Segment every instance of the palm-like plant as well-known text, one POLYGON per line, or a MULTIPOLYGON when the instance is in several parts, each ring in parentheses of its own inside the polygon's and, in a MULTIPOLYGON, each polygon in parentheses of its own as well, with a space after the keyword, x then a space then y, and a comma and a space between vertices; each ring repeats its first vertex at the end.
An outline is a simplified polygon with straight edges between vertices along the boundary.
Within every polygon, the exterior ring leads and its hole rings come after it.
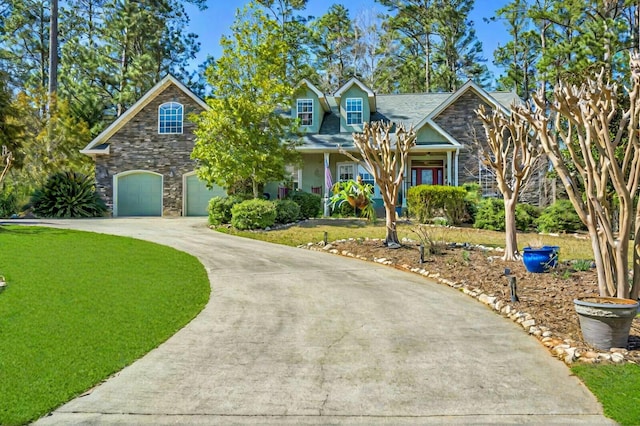
POLYGON ((376 215, 373 202, 374 188, 372 185, 363 182, 361 176, 358 176, 356 181, 352 180, 335 183, 332 189, 333 195, 330 200, 332 208, 340 207, 345 201, 354 208, 356 215, 359 211, 361 217, 371 220, 376 220, 376 215))

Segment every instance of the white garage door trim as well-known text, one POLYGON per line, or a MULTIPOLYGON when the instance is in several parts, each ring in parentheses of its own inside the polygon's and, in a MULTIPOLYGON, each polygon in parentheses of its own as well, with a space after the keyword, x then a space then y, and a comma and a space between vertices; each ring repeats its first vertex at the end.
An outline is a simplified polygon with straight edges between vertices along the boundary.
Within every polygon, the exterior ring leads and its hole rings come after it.
POLYGON ((113 203, 113 217, 118 217, 118 178, 133 174, 149 174, 156 175, 161 177, 161 188, 162 188, 160 200, 160 207, 161 217, 163 212, 164 184, 164 176, 159 173, 147 170, 131 170, 123 172, 113 175, 113 191, 112 195, 113 203))

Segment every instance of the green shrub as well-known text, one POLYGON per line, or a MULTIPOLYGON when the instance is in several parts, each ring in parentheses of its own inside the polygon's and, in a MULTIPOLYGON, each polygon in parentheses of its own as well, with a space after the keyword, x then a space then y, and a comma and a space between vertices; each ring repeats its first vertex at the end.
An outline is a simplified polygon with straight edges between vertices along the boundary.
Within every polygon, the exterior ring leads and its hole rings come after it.
POLYGON ((300 206, 292 200, 286 199, 284 200, 279 200, 275 201, 276 211, 276 217, 275 222, 281 224, 285 224, 294 222, 299 219, 300 211, 300 206))
POLYGON ((466 183, 461 186, 465 189, 466 193, 464 200, 464 208, 465 212, 464 216, 462 220, 465 223, 474 223, 476 214, 477 214, 479 204, 482 200, 482 191, 480 185, 476 183, 466 183))
POLYGON ((95 190, 93 179, 80 173, 72 172, 61 172, 50 176, 42 188, 36 190, 31 198, 31 203, 34 213, 41 217, 64 218, 99 217, 104 215, 107 210, 106 205, 95 190))
POLYGON ((460 224, 464 216, 465 210, 464 204, 464 199, 467 193, 462 187, 445 186, 437 185, 417 185, 419 186, 410 187, 407 194, 407 203, 410 214, 417 217, 420 223, 426 223, 427 219, 440 216, 444 216, 450 224, 460 224))
MULTIPOLYGON (((505 231, 505 218, 504 201, 500 198, 486 198, 479 204, 478 209, 474 223, 474 228, 501 231, 505 231)), ((529 230, 535 225, 535 221, 538 215, 538 209, 534 206, 522 203, 516 204, 515 218, 516 222, 516 229, 523 232, 529 230)))
POLYGON ((502 199, 492 198, 486 198, 479 203, 473 226, 475 228, 499 231, 504 231, 505 227, 505 222, 504 203, 502 199))
POLYGON ((245 196, 233 195, 234 196, 219 197, 215 197, 210 200, 208 206, 208 218, 209 224, 216 226, 218 225, 231 223, 232 216, 231 211, 233 206, 247 199, 245 196))
POLYGON ((236 228, 240 230, 255 229, 262 229, 274 225, 277 214, 275 204, 270 201, 262 199, 252 199, 233 205, 231 210, 232 214, 231 224, 236 228))
POLYGON ((15 214, 19 213, 19 207, 18 198, 13 187, 9 186, 5 186, 0 194, 0 218, 8 218, 15 214))
POLYGON ((547 207, 537 219, 536 224, 540 232, 573 232, 586 229, 575 210, 570 200, 559 200, 547 207))
POLYGON ((299 218, 302 219, 314 218, 319 216, 321 212, 322 204, 322 200, 319 195, 305 192, 298 191, 290 195, 289 198, 300 206, 300 213, 299 218))
POLYGON ((332 209, 339 208, 341 212, 344 205, 347 204, 354 210, 354 215, 359 212, 359 216, 374 221, 376 220, 376 215, 373 198, 374 194, 374 189, 373 185, 363 182, 359 176, 357 180, 351 180, 338 182, 332 187, 333 194, 330 200, 332 209))
POLYGON ((516 226, 519 231, 530 231, 535 230, 536 225, 536 221, 540 214, 540 211, 538 207, 529 204, 523 203, 518 203, 516 206, 516 226))

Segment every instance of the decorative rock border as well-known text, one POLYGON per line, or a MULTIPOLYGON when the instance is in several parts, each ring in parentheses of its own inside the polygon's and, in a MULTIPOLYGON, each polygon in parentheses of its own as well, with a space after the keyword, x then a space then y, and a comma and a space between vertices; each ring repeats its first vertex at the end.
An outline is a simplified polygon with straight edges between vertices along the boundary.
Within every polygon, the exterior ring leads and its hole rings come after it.
MULTIPOLYGON (((607 352, 597 352, 574 346, 574 342, 568 339, 564 340, 554 335, 549 328, 536 324, 536 320, 529 313, 517 311, 516 308, 494 296, 483 293, 481 289, 472 287, 441 277, 438 272, 431 272, 419 267, 411 267, 407 265, 393 265, 392 261, 385 258, 376 258, 370 259, 360 255, 356 255, 346 250, 339 251, 333 244, 359 241, 355 238, 350 238, 335 241, 326 245, 322 242, 305 244, 297 247, 314 251, 322 251, 330 253, 391 266, 417 274, 459 290, 465 294, 471 296, 503 316, 508 318, 520 325, 527 333, 534 336, 556 357, 562 360, 568 365, 578 362, 591 363, 599 363, 606 362, 619 364, 625 362, 628 351, 624 348, 612 348, 607 352)), ((473 247, 487 251, 504 251, 500 248, 492 248, 478 245, 473 247)), ((459 247, 472 247, 466 244, 460 244, 459 247)), ((365 239, 369 241, 382 241, 379 239, 365 239)), ((412 240, 403 239, 406 244, 412 240)))

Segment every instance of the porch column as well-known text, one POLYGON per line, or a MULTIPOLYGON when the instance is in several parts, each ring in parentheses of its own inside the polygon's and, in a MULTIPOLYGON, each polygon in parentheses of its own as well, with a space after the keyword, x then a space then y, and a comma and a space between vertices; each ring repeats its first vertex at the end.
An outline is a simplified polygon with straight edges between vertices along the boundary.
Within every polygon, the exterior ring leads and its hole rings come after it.
POLYGON ((452 175, 453 169, 452 154, 451 150, 446 152, 447 156, 447 185, 451 186, 452 184, 453 186, 453 179, 452 175))
POLYGON ((410 161, 408 158, 407 161, 404 166, 402 185, 402 212, 405 212, 407 208, 407 201, 408 181, 411 177, 409 174, 409 165, 410 161))
POLYGON ((459 185, 459 174, 458 170, 459 166, 459 148, 455 150, 454 157, 454 185, 457 186, 459 185))
POLYGON ((331 178, 330 163, 329 159, 330 155, 328 152, 323 153, 324 160, 323 165, 324 163, 324 177, 325 181, 323 193, 324 217, 329 217, 330 215, 329 195, 331 190, 332 181, 331 178))

